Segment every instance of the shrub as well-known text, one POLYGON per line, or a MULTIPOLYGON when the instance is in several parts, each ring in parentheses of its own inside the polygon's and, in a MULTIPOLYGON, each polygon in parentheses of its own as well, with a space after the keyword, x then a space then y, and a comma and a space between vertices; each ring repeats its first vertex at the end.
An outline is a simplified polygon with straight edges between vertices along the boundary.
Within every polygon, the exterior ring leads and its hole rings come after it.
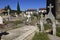
POLYGON ((57 27, 56 30, 57 32, 56 34, 59 38, 60 36, 60 27, 57 27))
POLYGON ((48 24, 44 24, 44 28, 45 30, 52 29, 52 26, 48 24))

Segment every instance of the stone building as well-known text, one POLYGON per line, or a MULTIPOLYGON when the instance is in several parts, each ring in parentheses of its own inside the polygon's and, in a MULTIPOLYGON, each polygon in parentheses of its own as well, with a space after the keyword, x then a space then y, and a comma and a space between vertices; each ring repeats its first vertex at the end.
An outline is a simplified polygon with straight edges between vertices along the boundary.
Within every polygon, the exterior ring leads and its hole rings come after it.
POLYGON ((25 10, 26 14, 30 14, 37 13, 37 9, 27 9, 25 10))

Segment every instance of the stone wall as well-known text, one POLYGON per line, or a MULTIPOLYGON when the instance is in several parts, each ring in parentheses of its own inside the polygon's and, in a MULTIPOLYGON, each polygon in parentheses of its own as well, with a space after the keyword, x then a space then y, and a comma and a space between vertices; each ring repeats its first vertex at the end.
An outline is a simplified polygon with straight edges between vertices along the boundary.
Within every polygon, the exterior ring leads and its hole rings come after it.
POLYGON ((60 0, 56 0, 56 18, 59 19, 60 19, 60 0))

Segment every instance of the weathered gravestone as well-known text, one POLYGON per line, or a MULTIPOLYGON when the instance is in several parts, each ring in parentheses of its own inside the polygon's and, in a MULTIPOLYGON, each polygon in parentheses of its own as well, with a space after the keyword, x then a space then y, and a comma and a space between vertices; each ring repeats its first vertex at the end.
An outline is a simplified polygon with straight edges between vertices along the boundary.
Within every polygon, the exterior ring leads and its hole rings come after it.
POLYGON ((27 22, 31 22, 31 16, 28 12, 27 17, 27 22))
POLYGON ((0 28, 3 28, 3 19, 1 15, 1 12, 0 14, 0 28))
POLYGON ((4 25, 3 24, 3 19, 0 15, 0 24, 4 25))
POLYGON ((45 31, 44 30, 44 26, 43 21, 44 23, 43 18, 43 14, 41 14, 40 24, 41 26, 41 32, 45 31))
POLYGON ((15 11, 15 16, 18 17, 17 13, 15 11))
POLYGON ((51 9, 52 11, 53 6, 51 4, 48 6, 49 10, 49 11, 47 15, 45 15, 45 21, 47 18, 51 19, 52 23, 53 33, 53 35, 56 35, 56 21, 54 15, 53 16, 51 9))
POLYGON ((8 10, 8 22, 10 19, 10 10, 8 8, 7 12, 8 10))

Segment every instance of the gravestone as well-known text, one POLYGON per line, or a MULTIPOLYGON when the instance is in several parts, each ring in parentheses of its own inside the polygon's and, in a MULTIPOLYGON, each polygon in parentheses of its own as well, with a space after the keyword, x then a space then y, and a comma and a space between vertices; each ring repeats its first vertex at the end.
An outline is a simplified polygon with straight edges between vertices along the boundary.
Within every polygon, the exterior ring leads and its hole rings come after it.
MULTIPOLYGON (((1 12, 0 15, 0 28, 4 28, 3 27, 3 19, 1 15, 1 12)), ((1 30, 2 29, 0 29, 0 30, 1 30)))
POLYGON ((17 13, 15 11, 15 16, 18 17, 17 13))
POLYGON ((48 6, 49 10, 49 11, 47 15, 45 15, 45 21, 48 17, 49 18, 53 21, 55 20, 55 18, 51 11, 51 7, 52 9, 53 7, 51 4, 48 6))
POLYGON ((10 19, 10 10, 8 8, 7 12, 8 10, 8 22, 10 19))
POLYGON ((27 22, 31 21, 31 16, 28 12, 27 17, 27 22))
POLYGON ((52 11, 53 5, 52 7, 51 2, 49 6, 48 5, 49 11, 47 15, 45 15, 45 21, 47 18, 51 19, 52 23, 53 33, 53 35, 56 35, 56 21, 54 15, 53 16, 51 9, 52 11))
POLYGON ((27 16, 24 12, 24 17, 26 17, 27 16))
POLYGON ((41 32, 45 31, 44 30, 43 19, 43 14, 41 14, 40 24, 41 26, 41 32))
POLYGON ((3 24, 3 19, 0 15, 0 24, 4 25, 3 24))

